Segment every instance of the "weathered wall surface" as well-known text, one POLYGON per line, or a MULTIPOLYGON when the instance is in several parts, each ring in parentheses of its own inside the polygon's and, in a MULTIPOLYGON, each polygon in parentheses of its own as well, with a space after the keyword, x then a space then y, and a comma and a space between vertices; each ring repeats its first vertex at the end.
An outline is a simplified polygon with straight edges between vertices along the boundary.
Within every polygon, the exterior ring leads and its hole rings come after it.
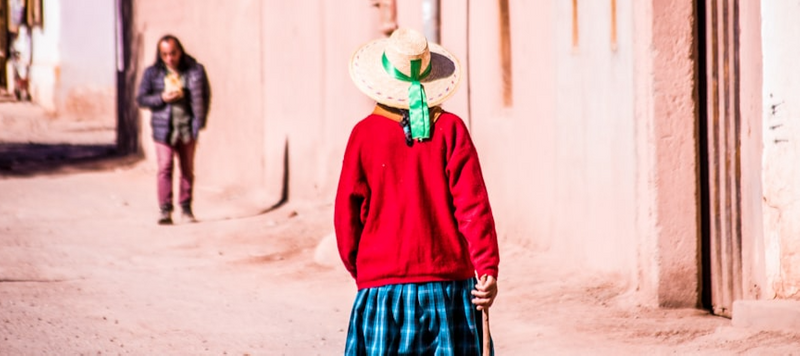
MULTIPOLYGON (((697 230, 695 157, 691 5, 664 0, 635 6, 633 0, 617 0, 614 13, 609 2, 580 2, 574 11, 570 2, 509 0, 508 22, 504 22, 497 2, 441 0, 441 42, 459 56, 469 76, 454 99, 444 105, 468 122, 481 158, 501 237, 557 254, 575 266, 616 275, 652 303, 686 305, 697 302, 697 230), (499 55, 504 23, 510 35, 508 57, 499 55), (510 71, 511 81, 503 79, 503 71, 510 71)), ((287 177, 289 199, 333 200, 343 151, 351 126, 370 112, 372 105, 351 83, 346 69, 350 55, 360 44, 379 36, 378 11, 367 1, 305 1, 303 6, 284 1, 136 1, 135 31, 140 35, 139 64, 142 68, 154 61, 156 40, 165 33, 175 33, 208 70, 214 94, 209 126, 202 136, 197 160, 199 184, 207 189, 239 191, 260 197, 265 204, 277 201, 287 177)), ((401 26, 422 30, 421 0, 398 2, 397 19, 401 26)), ((152 143, 143 143, 150 160, 152 143)))
POLYGON ((557 73, 555 120, 555 194, 553 198, 555 229, 553 233, 555 243, 563 243, 560 253, 571 254, 575 261, 592 269, 610 271, 629 277, 630 271, 635 270, 637 241, 635 231, 636 205, 635 185, 637 152, 635 131, 633 65, 634 58, 633 37, 633 21, 631 2, 617 1, 616 13, 612 15, 611 2, 579 2, 576 12, 568 2, 557 2, 557 18, 560 18, 556 39, 557 73), (577 29, 567 25, 572 17, 577 15, 577 29), (612 26, 616 26, 616 39, 612 39, 612 26), (582 223, 576 225, 574 219, 579 216, 582 223))
POLYGON ((563 255, 568 261, 591 269, 623 274, 635 269, 635 145, 633 109, 632 20, 629 2, 619 1, 616 18, 618 36, 614 46, 611 36, 611 10, 608 2, 579 2, 576 20, 577 29, 573 30, 573 8, 570 2, 548 1, 531 2, 510 1, 511 58, 513 78, 511 85, 512 101, 510 105, 503 99, 502 65, 498 47, 500 36, 500 16, 497 3, 472 1, 470 5, 470 81, 473 133, 481 155, 502 236, 563 255))
MULTIPOLYGON (((197 194, 199 198, 207 194, 225 194, 229 196, 248 196, 254 201, 269 198, 264 196, 264 124, 262 70, 265 55, 260 38, 262 2, 257 0, 232 2, 214 1, 184 1, 138 1, 134 3, 134 36, 137 47, 133 52, 139 63, 139 78, 143 74, 144 68, 154 63, 157 53, 157 42, 164 34, 173 34, 180 39, 186 51, 204 65, 211 82, 212 100, 206 130, 201 133, 196 156, 197 194)), ((148 110, 142 110, 142 136, 145 156, 155 162, 148 110)))
POLYGON ((30 71, 30 78, 29 89, 33 101, 48 111, 56 113, 56 96, 55 91, 59 76, 59 63, 60 59, 59 48, 61 21, 61 0, 43 0, 43 16, 46 28, 39 27, 33 28, 32 35, 33 56, 30 71))
MULTIPOLYGON (((691 4, 672 1, 633 2, 627 1, 605 2, 578 2, 575 9, 570 2, 550 1, 527 2, 510 0, 509 23, 511 38, 511 100, 504 99, 503 62, 500 52, 502 17, 497 3, 473 1, 469 3, 468 23, 469 115, 473 137, 479 149, 501 236, 560 255, 566 262, 592 270, 616 274, 649 303, 671 306, 695 306, 699 295, 699 232, 698 217, 694 41, 694 10, 691 4)), ((452 22, 443 14, 443 29, 452 22)))
POLYGON ((800 167, 797 163, 800 159, 800 84, 796 79, 800 74, 800 68, 796 65, 800 52, 797 46, 787 45, 787 39, 800 37, 800 22, 796 21, 800 13, 800 4, 789 2, 761 1, 762 18, 770 21, 762 21, 763 81, 763 175, 764 242, 766 270, 765 298, 783 298, 800 299, 800 218, 800 167))
POLYGON ((509 89, 504 93, 503 68, 500 45, 501 37, 501 14, 497 2, 470 1, 469 14, 469 83, 471 115, 471 131, 480 156, 500 235, 542 250, 549 249, 552 244, 572 238, 563 235, 556 239, 559 223, 555 221, 557 207, 555 182, 557 178, 556 165, 556 112, 557 56, 555 52, 557 31, 554 2, 509 2, 510 52, 512 78, 509 89), (503 94, 509 94, 511 101, 507 102, 503 94))
POLYGON ((333 200, 346 142, 353 125, 370 113, 374 104, 357 90, 351 82, 347 68, 351 55, 357 47, 379 36, 378 25, 378 10, 364 1, 330 2, 319 0, 311 2, 306 6, 298 6, 294 3, 274 1, 265 3, 262 34, 264 53, 264 83, 265 133, 269 167, 279 166, 283 159, 283 147, 288 144, 289 170, 289 197, 295 199, 316 199, 329 202, 333 200))
POLYGON ((763 60, 762 53, 762 14, 760 1, 744 1, 740 3, 740 63, 741 67, 740 74, 742 130, 741 145, 741 163, 742 169, 741 182, 742 210, 743 294, 745 299, 760 299, 767 297, 764 292, 767 285, 765 274, 764 229, 764 219, 762 177, 762 158, 764 143, 762 126, 763 110, 765 106, 762 101, 763 90, 762 85, 763 60))
POLYGON ((692 307, 699 305, 700 280, 700 230, 698 215, 698 199, 697 110, 695 89, 696 71, 694 43, 695 29, 694 6, 691 2, 672 0, 654 0, 652 20, 653 31, 651 56, 653 63, 653 82, 652 93, 644 92, 638 95, 652 96, 654 113, 652 125, 655 148, 654 172, 657 243, 656 265, 659 273, 658 303, 663 306, 692 307))
POLYGON ((115 65, 116 61, 115 42, 115 1, 101 0, 68 0, 61 3, 61 25, 59 49, 60 53, 59 70, 59 84, 56 90, 56 102, 58 114, 80 120, 100 120, 112 127, 115 123, 116 76, 115 65))
POLYGON ((43 5, 44 26, 32 29, 32 54, 30 91, 34 102, 59 116, 74 120, 93 120, 111 128, 114 124, 116 90, 115 75, 115 9, 114 1, 100 0, 44 0, 43 5))
MULTIPOLYGON (((323 1, 306 1, 306 6, 280 1, 170 1, 137 1, 135 5, 135 29, 140 41, 139 55, 140 77, 144 68, 155 60, 157 39, 169 32, 180 38, 187 51, 204 64, 210 78, 213 96, 208 126, 201 136, 196 161, 199 193, 238 196, 253 203, 255 208, 265 208, 281 200, 286 177, 288 196, 294 199, 333 200, 345 143, 353 124, 368 114, 373 106, 350 82, 347 66, 352 51, 361 44, 378 36, 376 9, 361 1, 340 2, 335 7, 323 1)), ((150 138, 149 112, 142 111, 145 156, 155 160, 150 138)))

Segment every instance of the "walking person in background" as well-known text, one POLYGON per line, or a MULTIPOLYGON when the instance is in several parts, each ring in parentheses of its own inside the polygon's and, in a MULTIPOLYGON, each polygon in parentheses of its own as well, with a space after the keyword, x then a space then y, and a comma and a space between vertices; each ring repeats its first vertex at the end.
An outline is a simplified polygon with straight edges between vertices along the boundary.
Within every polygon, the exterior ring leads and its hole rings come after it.
POLYGON ((180 169, 180 184, 179 201, 182 212, 182 220, 188 222, 196 222, 192 209, 192 198, 194 178, 194 158, 199 132, 205 127, 210 101, 210 87, 204 67, 185 51, 179 40, 175 36, 167 35, 158 40, 156 62, 145 70, 137 97, 138 106, 151 109, 151 125, 158 165, 157 182, 158 201, 160 210, 158 224, 172 224, 173 199, 172 184, 174 157, 177 156, 180 169))
POLYGON ((357 50, 350 62, 350 76, 362 92, 377 102, 374 112, 354 126, 346 148, 335 202, 334 221, 340 257, 357 284, 358 292, 352 309, 345 351, 345 355, 480 355, 483 335, 480 311, 490 307, 496 298, 499 253, 495 226, 476 150, 465 125, 459 117, 437 107, 453 94, 461 78, 460 68, 456 58, 438 45, 430 43, 419 32, 399 28, 390 38, 373 41, 357 50))

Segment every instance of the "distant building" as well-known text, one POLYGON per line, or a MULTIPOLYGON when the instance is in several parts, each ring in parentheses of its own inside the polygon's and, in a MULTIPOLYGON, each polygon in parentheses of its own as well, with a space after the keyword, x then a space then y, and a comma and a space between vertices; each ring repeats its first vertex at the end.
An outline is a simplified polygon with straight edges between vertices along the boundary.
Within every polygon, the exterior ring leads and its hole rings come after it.
POLYGON ((116 122, 116 99, 115 2, 106 0, 2 0, 0 4, 0 10, 8 14, 7 25, 4 30, 9 31, 11 40, 7 45, 5 86, 9 92, 20 91, 20 84, 24 85, 30 100, 53 114, 66 119, 79 120, 91 120, 104 123, 113 128, 116 122), (26 82, 14 81, 15 64, 10 56, 15 48, 28 48, 27 53, 20 53, 27 65, 26 82), (15 45, 15 40, 29 28, 30 36, 25 43, 15 45))

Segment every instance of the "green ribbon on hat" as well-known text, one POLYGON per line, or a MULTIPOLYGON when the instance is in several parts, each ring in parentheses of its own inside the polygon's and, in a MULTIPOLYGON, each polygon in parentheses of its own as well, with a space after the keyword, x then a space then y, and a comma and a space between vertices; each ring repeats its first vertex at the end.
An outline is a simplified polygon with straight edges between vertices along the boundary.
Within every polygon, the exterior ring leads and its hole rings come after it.
POLYGON ((396 79, 412 83, 408 89, 409 109, 409 117, 412 139, 426 139, 430 137, 430 123, 428 106, 425 92, 420 80, 425 78, 431 71, 431 67, 430 62, 424 71, 420 72, 422 59, 410 60, 410 76, 406 75, 393 66, 384 53, 382 57, 383 66, 387 73, 391 75, 396 79))

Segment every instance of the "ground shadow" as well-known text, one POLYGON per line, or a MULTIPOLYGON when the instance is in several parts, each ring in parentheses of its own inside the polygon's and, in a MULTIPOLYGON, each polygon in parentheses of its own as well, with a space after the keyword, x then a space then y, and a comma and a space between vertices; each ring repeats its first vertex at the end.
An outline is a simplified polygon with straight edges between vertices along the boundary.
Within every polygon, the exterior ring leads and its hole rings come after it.
POLYGON ((132 165, 140 160, 142 156, 127 154, 119 154, 115 144, 101 145, 44 144, 28 143, 0 143, 0 176, 16 176, 21 177, 45 174, 53 174, 111 169, 116 167, 132 165))

